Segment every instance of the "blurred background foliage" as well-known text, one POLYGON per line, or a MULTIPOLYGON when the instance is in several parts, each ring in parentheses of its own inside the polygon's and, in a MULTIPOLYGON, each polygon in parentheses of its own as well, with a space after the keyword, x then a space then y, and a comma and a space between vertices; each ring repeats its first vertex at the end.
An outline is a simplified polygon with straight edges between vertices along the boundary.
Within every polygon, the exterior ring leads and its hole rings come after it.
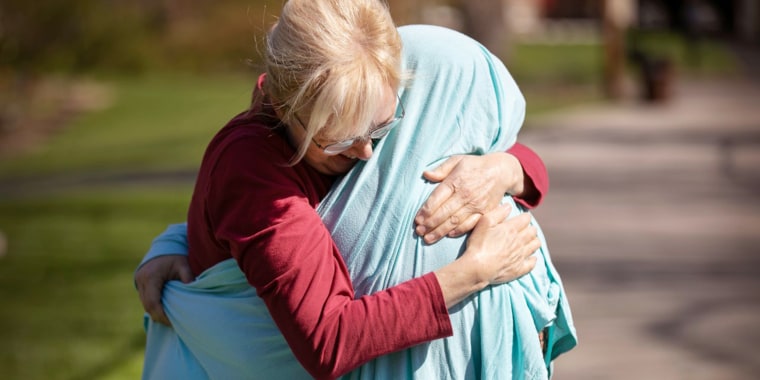
MULTIPOLYGON (((207 71, 232 70, 245 70, 248 62, 258 62, 260 45, 265 31, 276 19, 283 1, 265 0, 163 0, 159 1, 141 0, 79 0, 75 1, 45 0, 36 2, 4 1, 0 4, 0 65, 6 77, 12 73, 32 75, 56 73, 75 74, 99 72, 114 73, 132 73, 158 69, 207 71)), ((459 1, 411 1, 391 0, 390 5, 395 18, 401 25, 414 22, 427 22, 445 15, 428 15, 415 8, 440 3, 455 10, 459 1)), ((520 57, 526 53, 520 47, 546 45, 548 51, 556 49, 557 45, 513 38, 498 40, 513 46, 517 51, 502 58, 520 57)), ((678 33, 658 33, 648 40, 657 42, 661 47, 680 48, 684 44, 678 33)), ((601 41, 597 40, 562 44, 572 48, 554 52, 554 58, 568 57, 567 52, 578 45, 598 45, 601 41)), ((598 67, 588 64, 584 66, 588 74, 598 72, 598 67)), ((518 61, 514 71, 530 70, 518 61)), ((540 71, 546 74, 564 71, 560 66, 550 71, 540 71)), ((567 71, 576 74, 578 67, 569 67, 567 71)), ((593 57, 585 51, 573 55, 593 57)), ((512 48, 503 48, 499 53, 510 52, 512 48)), ((557 32, 572 34, 572 30, 557 32)))
MULTIPOLYGON (((0 301, 0 377, 11 379, 131 379, 139 377, 144 333, 140 324, 142 313, 132 282, 132 273, 152 239, 167 224, 184 220, 195 171, 209 139, 229 118, 246 107, 258 71, 259 53, 265 30, 275 21, 283 1, 249 0, 55 0, 25 1, 1 0, 0 5, 0 301)), ((504 39, 503 57, 528 100, 528 124, 532 116, 585 102, 601 101, 602 50, 597 22, 584 23, 582 39, 557 43, 538 39, 504 39)), ((641 44, 673 58, 686 74, 725 75, 733 70, 732 55, 720 41, 701 40, 707 58, 698 68, 685 64, 683 39, 670 31, 640 37, 641 44)), ((420 16, 421 1, 389 1, 398 24, 431 20, 420 16)))
POLYGON ((262 27, 271 23, 279 8, 278 2, 221 0, 215 1, 174 1, 80 0, 74 1, 46 0, 37 2, 7 1, 0 3, 0 65, 5 69, 28 75, 55 73, 77 74, 97 72, 132 73, 160 69, 242 69, 246 59, 253 58, 256 52, 252 47, 254 38, 262 35, 262 27), (274 13, 265 21, 268 2, 274 4, 274 13))

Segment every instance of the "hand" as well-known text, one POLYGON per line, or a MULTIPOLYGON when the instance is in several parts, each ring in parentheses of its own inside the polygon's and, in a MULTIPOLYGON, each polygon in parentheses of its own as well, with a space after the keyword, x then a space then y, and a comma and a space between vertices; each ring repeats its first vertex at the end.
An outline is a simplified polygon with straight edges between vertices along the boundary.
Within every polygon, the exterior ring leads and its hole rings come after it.
POLYGON ((536 263, 536 258, 532 255, 541 245, 536 228, 530 224, 531 219, 530 214, 524 214, 508 219, 504 219, 508 214, 509 206, 502 206, 482 216, 467 241, 467 248, 463 257, 468 255, 478 264, 480 274, 486 276, 481 279, 489 284, 498 284, 508 282, 523 276, 532 270, 536 263))
POLYGON ((422 237, 426 243, 431 244, 446 236, 453 237, 459 236, 472 230, 482 215, 498 206, 506 193, 515 194, 523 193, 524 175, 519 161, 512 154, 498 152, 482 156, 466 155, 452 156, 435 170, 423 172, 423 176, 428 180, 434 182, 441 182, 432 193, 415 217, 416 233, 422 237))
POLYGON ((164 311, 161 300, 163 287, 166 282, 173 280, 180 280, 184 283, 188 283, 194 280, 186 255, 164 255, 152 259, 145 263, 135 274, 135 281, 138 291, 140 300, 145 310, 151 317, 155 321, 170 326, 171 324, 164 311))
POLYGON ((541 246, 536 234, 536 228, 530 225, 530 214, 525 214, 509 219, 505 219, 509 214, 511 207, 505 204, 485 214, 477 223, 467 241, 467 247, 463 255, 453 262, 435 271, 447 308, 452 307, 470 295, 490 285, 512 281, 528 273, 535 265, 537 259, 531 255, 541 246))

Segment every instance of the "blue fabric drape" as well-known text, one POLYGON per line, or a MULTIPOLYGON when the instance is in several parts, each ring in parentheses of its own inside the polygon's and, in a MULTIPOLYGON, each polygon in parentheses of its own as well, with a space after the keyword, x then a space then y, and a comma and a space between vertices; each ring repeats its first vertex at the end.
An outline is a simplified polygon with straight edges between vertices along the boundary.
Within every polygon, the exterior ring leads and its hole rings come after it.
MULTIPOLYGON (((435 167, 452 155, 503 151, 513 144, 524 118, 525 100, 504 65, 475 41, 459 33, 432 25, 399 27, 404 45, 404 70, 412 76, 400 93, 407 115, 378 145, 371 160, 360 164, 335 185, 318 210, 343 253, 358 295, 370 294, 441 267, 455 259, 464 250, 465 238, 447 238, 433 245, 426 245, 413 232, 413 217, 435 185, 422 180, 421 171, 435 167)), ((348 379, 543 379, 549 376, 550 361, 576 344, 575 330, 560 278, 552 265, 544 236, 539 230, 542 247, 536 254, 539 262, 530 274, 507 284, 487 288, 450 311, 454 335, 373 360, 344 377, 348 379), (548 326, 548 355, 542 354, 536 334, 548 326)), ((234 261, 228 259, 205 272, 193 284, 170 282, 165 289, 163 301, 173 329, 145 320, 148 335, 144 378, 235 379, 308 378, 308 374, 300 367, 259 299, 234 261)), ((180 252, 185 240, 185 225, 174 225, 156 240, 145 260, 163 254, 180 252)), ((503 200, 513 205, 513 216, 523 211, 509 196, 503 200)))
MULTIPOLYGON (((524 118, 525 102, 515 82, 500 60, 470 38, 451 30, 428 26, 400 27, 404 45, 404 70, 412 75, 411 85, 402 90, 401 99, 407 109, 407 119, 379 144, 377 153, 341 181, 320 205, 319 210, 341 251, 352 253, 344 256, 359 296, 375 292, 437 269, 454 260, 464 249, 465 237, 443 240, 433 245, 426 245, 413 231, 413 217, 436 185, 422 180, 421 173, 438 165, 452 155, 505 151, 514 143, 524 118)), ((552 333, 549 345, 554 356, 575 345, 574 331, 559 277, 551 262, 546 243, 541 232, 542 248, 535 254, 539 261, 531 274, 508 284, 492 287, 474 296, 450 312, 455 335, 376 359, 345 377, 351 379, 399 379, 415 377, 421 379, 542 379, 548 377, 547 366, 537 336, 538 332, 548 326, 552 333)), ((512 216, 525 211, 507 196, 503 201, 513 206, 512 216)))

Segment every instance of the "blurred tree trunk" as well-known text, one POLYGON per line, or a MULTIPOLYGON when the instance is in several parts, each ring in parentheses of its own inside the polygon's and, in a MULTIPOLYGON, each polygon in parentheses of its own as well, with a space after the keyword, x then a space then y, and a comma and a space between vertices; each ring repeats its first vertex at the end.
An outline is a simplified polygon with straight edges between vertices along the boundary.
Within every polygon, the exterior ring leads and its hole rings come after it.
POLYGON ((635 5, 633 0, 604 0, 603 5, 603 26, 602 30, 603 38, 604 59, 603 66, 603 83, 605 95, 612 99, 619 99, 623 97, 625 81, 626 49, 625 39, 627 30, 633 22, 635 5))
POLYGON ((457 0, 453 3, 461 12, 463 17, 464 33, 479 41, 492 52, 504 60, 507 60, 510 50, 510 42, 506 15, 508 11, 508 0, 457 0))
POLYGON ((420 23, 422 18, 421 15, 423 9, 431 3, 431 0, 388 0, 389 7, 394 21, 396 25, 400 26, 404 25, 420 23))
POLYGON ((163 0, 163 11, 165 15, 166 20, 170 23, 177 22, 187 17, 189 12, 193 9, 197 8, 197 4, 193 4, 193 6, 188 6, 187 1, 175 0, 163 0))

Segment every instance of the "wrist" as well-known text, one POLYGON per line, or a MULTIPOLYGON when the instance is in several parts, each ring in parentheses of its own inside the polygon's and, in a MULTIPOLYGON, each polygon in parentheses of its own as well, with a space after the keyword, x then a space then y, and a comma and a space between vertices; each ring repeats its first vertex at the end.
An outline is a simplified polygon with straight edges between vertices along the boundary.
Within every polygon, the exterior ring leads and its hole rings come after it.
POLYGON ((439 282, 447 308, 451 308, 472 294, 482 290, 490 284, 488 276, 485 271, 482 270, 483 266, 475 259, 466 254, 453 262, 434 272, 439 282))
POLYGON ((512 154, 505 152, 498 152, 500 159, 500 163, 498 166, 501 171, 500 179, 505 193, 510 195, 520 197, 524 192, 525 188, 524 183, 525 175, 521 164, 518 158, 512 154))

